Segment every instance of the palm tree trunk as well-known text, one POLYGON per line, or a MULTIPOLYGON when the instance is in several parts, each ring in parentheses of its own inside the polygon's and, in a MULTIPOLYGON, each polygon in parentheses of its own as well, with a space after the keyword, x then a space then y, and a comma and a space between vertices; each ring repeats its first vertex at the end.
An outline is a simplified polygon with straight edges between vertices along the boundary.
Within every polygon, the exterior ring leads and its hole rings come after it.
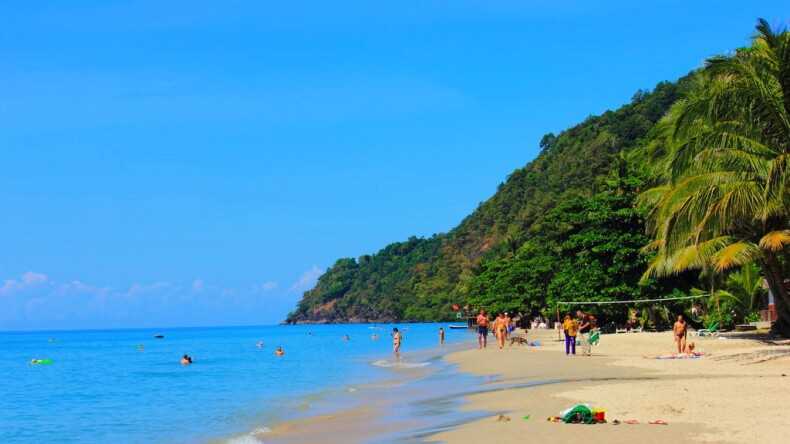
POLYGON ((784 275, 782 267, 775 253, 764 251, 764 260, 766 280, 773 295, 778 318, 776 322, 772 325, 771 333, 777 335, 790 338, 790 297, 784 284, 784 275))

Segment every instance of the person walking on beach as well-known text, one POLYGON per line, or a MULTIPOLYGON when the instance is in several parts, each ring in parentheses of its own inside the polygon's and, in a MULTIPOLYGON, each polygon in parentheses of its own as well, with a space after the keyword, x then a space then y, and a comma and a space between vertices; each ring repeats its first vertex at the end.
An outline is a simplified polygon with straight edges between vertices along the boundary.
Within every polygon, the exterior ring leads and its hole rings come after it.
POLYGON ((443 328, 441 326, 439 329, 439 339, 440 345, 443 345, 445 341, 445 332, 443 328))
POLYGON ((494 326, 493 326, 496 338, 498 343, 499 349, 503 349, 505 341, 506 333, 506 324, 505 317, 503 313, 499 313, 497 317, 494 322, 494 326))
POLYGON ((576 338, 577 334, 578 324, 576 320, 572 319, 570 314, 566 314, 562 327, 564 331, 565 337, 565 345, 566 355, 576 354, 575 346, 576 338))
POLYGON ((678 354, 684 353, 686 347, 687 331, 687 325, 682 315, 678 315, 677 320, 674 324, 673 328, 674 338, 677 346, 678 354))
POLYGON ((393 334, 392 332, 393 342, 393 351, 397 358, 398 356, 399 358, 399 352, 402 338, 398 328, 393 328, 393 334))
POLYGON ((592 327, 592 315, 580 311, 576 312, 579 317, 579 324, 578 331, 582 336, 582 354, 587 356, 591 356, 591 348, 590 339, 592 327))
POLYGON ((511 331, 511 317, 510 317, 508 312, 504 312, 503 319, 505 327, 503 343, 506 342, 510 335, 511 331))
POLYGON ((487 340, 489 320, 484 310, 481 309, 476 319, 477 326, 478 338, 479 349, 484 349, 487 345, 487 340))

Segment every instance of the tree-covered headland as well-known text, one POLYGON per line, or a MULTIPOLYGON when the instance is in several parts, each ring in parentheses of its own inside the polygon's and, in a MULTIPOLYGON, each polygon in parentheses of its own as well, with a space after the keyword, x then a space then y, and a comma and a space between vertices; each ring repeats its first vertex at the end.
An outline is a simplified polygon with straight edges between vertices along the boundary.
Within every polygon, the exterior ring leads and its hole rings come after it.
MULTIPOLYGON (((790 337, 790 254, 790 33, 759 20, 751 45, 707 60, 704 67, 676 81, 659 83, 652 91, 638 91, 627 105, 588 119, 556 135, 547 133, 540 141, 541 152, 532 162, 510 174, 493 195, 448 233, 394 243, 372 255, 339 259, 304 296, 286 322, 353 322, 455 320, 458 306, 553 316, 557 301, 614 301, 701 295, 702 322, 716 322, 723 326, 755 319, 757 310, 765 304, 765 282, 774 296, 779 317, 773 331, 790 337)), ((667 323, 671 314, 690 313, 690 300, 659 304, 636 304, 649 324, 667 323)), ((620 305, 604 305, 592 309, 608 321, 623 322, 629 310, 620 305)))

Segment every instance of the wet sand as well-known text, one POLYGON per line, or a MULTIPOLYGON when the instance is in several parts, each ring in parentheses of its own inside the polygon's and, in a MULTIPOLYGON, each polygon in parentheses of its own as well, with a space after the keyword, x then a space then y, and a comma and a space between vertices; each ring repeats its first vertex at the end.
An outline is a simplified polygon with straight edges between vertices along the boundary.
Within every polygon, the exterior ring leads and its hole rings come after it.
POLYGON ((521 443, 525 441, 569 442, 581 439, 585 442, 630 443, 687 442, 785 442, 790 430, 790 421, 786 420, 785 410, 790 394, 790 378, 781 374, 790 374, 790 345, 775 345, 757 340, 701 338, 693 340, 706 355, 700 359, 660 360, 644 357, 672 352, 672 333, 634 333, 602 336, 601 344, 593 349, 593 357, 567 356, 554 331, 529 332, 530 340, 541 339, 543 347, 514 346, 501 351, 494 348, 457 352, 446 357, 463 371, 481 375, 499 375, 493 386, 521 382, 555 380, 555 384, 487 392, 469 396, 465 409, 491 412, 486 417, 434 435, 429 440, 451 444, 489 442, 494 435, 498 443, 521 443), (605 409, 609 423, 589 426, 554 423, 545 420, 576 403, 586 403, 605 409), (611 424, 612 419, 637 419, 641 424, 611 424), (649 425, 649 420, 666 420, 670 425, 649 425), (510 421, 496 420, 499 414, 505 415, 510 421))

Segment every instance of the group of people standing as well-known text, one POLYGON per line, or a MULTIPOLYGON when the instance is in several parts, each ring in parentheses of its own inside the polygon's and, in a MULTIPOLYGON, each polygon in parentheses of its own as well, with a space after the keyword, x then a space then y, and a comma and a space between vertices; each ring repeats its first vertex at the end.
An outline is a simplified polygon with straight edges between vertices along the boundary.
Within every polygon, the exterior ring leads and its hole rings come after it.
POLYGON ((508 337, 514 328, 514 323, 507 312, 499 313, 493 321, 490 321, 488 316, 485 311, 481 309, 476 319, 478 338, 478 344, 480 349, 487 348, 487 338, 489 331, 489 326, 493 331, 500 349, 503 349, 506 341, 508 337))
POLYGON ((576 343, 579 335, 582 335, 581 343, 582 347, 582 355, 591 356, 591 347, 590 336, 594 328, 596 328, 596 320, 594 316, 578 310, 574 319, 570 313, 566 314, 562 326, 565 337, 565 347, 566 355, 576 355, 576 343))

